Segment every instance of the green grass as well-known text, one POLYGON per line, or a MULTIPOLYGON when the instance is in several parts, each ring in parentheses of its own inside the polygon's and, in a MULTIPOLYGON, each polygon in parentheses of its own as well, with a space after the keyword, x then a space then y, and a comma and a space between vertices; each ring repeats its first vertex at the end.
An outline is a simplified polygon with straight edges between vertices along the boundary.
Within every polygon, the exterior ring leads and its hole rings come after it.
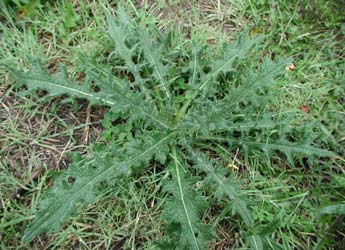
MULTIPOLYGON (((317 215, 318 208, 334 203, 345 203, 344 185, 345 173, 345 122, 344 88, 345 76, 345 31, 344 4, 339 1, 269 1, 202 1, 187 3, 183 1, 163 1, 154 5, 149 1, 125 2, 121 3, 133 15, 146 6, 148 13, 155 15, 146 18, 145 22, 157 22, 160 29, 167 29, 172 23, 186 34, 205 44, 213 44, 220 47, 223 41, 232 40, 237 32, 248 28, 251 35, 265 35, 265 42, 261 50, 270 58, 292 57, 297 70, 288 72, 279 82, 282 93, 270 107, 280 113, 297 114, 299 124, 306 124, 318 136, 322 130, 322 136, 315 138, 320 147, 336 152, 338 157, 300 161, 293 166, 280 158, 273 159, 270 164, 254 156, 246 163, 243 156, 220 145, 215 149, 227 162, 237 166, 229 169, 244 180, 243 187, 250 195, 254 217, 264 225, 271 236, 286 249, 341 249, 345 247, 344 236, 345 220, 344 215, 317 215), (302 105, 308 106, 309 112, 300 111, 302 105)), ((24 227, 33 219, 33 211, 44 188, 50 185, 50 178, 54 172, 67 167, 70 160, 70 152, 90 153, 89 143, 97 141, 102 131, 100 121, 105 111, 101 108, 89 108, 83 102, 63 103, 57 98, 50 102, 42 92, 24 97, 10 74, 1 67, 0 74, 0 138, 0 248, 7 249, 154 249, 154 242, 162 237, 164 225, 160 220, 162 197, 156 195, 165 172, 157 172, 158 165, 149 169, 150 175, 122 180, 113 187, 96 203, 85 209, 59 232, 48 236, 43 236, 29 244, 21 243, 24 227), (19 190, 26 190, 20 198, 11 197, 19 190)), ((50 72, 57 72, 59 62, 66 63, 72 78, 81 77, 77 54, 82 51, 96 56, 102 61, 107 60, 107 45, 104 30, 106 13, 115 9, 116 4, 110 4, 106 1, 85 1, 73 1, 74 14, 70 13, 67 1, 50 4, 38 4, 23 16, 18 18, 18 9, 3 9, 3 16, 0 28, 0 64, 20 68, 27 68, 29 56, 41 59, 50 72)), ((211 244, 209 249, 245 249, 239 234, 244 225, 225 213, 216 213, 217 207, 208 210, 203 219, 217 225, 218 241, 211 244)), ((258 54, 252 58, 253 64, 264 59, 258 54)))

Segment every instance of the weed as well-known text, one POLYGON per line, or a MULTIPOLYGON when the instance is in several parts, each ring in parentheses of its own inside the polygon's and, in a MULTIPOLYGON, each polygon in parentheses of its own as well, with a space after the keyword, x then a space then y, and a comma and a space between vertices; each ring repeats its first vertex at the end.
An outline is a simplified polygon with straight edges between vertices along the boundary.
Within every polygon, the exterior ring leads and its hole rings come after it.
POLYGON ((75 83, 69 78, 65 67, 61 68, 60 76, 50 76, 36 61, 28 72, 13 71, 17 78, 28 87, 28 91, 40 89, 48 91, 50 95, 69 95, 64 99, 79 98, 88 100, 91 105, 104 105, 110 107, 103 122, 107 135, 105 143, 95 146, 92 157, 75 156, 72 164, 54 180, 54 186, 45 191, 39 203, 41 208, 34 221, 26 230, 23 240, 30 241, 43 232, 57 231, 63 223, 76 213, 78 204, 86 205, 95 202, 104 185, 116 179, 140 174, 151 164, 165 165, 171 178, 163 184, 163 192, 170 195, 164 202, 163 218, 168 224, 164 248, 170 247, 182 249, 205 249, 208 242, 215 238, 212 226, 203 222, 200 217, 209 205, 217 204, 233 214, 238 214, 247 228, 242 234, 252 249, 262 249, 273 244, 259 226, 255 223, 237 180, 229 174, 219 155, 215 155, 211 148, 217 144, 241 147, 246 158, 253 151, 270 159, 275 152, 281 152, 292 165, 294 157, 317 156, 333 156, 331 152, 314 147, 308 130, 303 133, 293 127, 289 118, 278 117, 267 108, 277 90, 274 86, 275 78, 283 72, 289 61, 284 59, 275 63, 268 58, 254 71, 247 68, 245 63, 250 53, 257 45, 258 39, 248 39, 246 34, 240 35, 232 45, 225 45, 221 57, 204 59, 212 50, 192 42, 191 48, 176 43, 174 31, 165 34, 144 23, 133 21, 120 7, 116 19, 108 17, 109 34, 114 46, 108 60, 109 65, 99 65, 85 55, 80 55, 86 77, 84 82, 75 83), (200 181, 206 193, 213 192, 208 202, 197 186, 200 181))
MULTIPOLYGON (((74 216, 65 223, 60 231, 39 237, 29 244, 21 243, 22 229, 33 217, 33 213, 41 201, 41 194, 52 185, 51 179, 65 174, 53 170, 67 167, 71 160, 65 153, 78 150, 87 161, 105 148, 113 147, 117 150, 122 144, 110 145, 114 140, 124 143, 129 140, 128 134, 137 137, 137 131, 147 132, 153 125, 146 127, 126 126, 126 119, 114 119, 111 109, 105 116, 100 127, 99 121, 108 108, 102 108, 97 104, 88 109, 86 102, 64 97, 50 98, 34 91, 18 95, 23 89, 13 88, 12 78, 0 70, 4 80, 1 85, 0 164, 1 192, 0 227, 1 249, 66 249, 75 248, 90 249, 111 248, 152 249, 161 243, 156 241, 165 235, 165 244, 170 244, 182 226, 175 222, 170 226, 161 218, 162 210, 172 198, 167 187, 171 181, 176 184, 175 171, 167 166, 173 160, 171 148, 163 165, 153 157, 147 165, 138 167, 131 176, 100 184, 96 202, 82 209, 77 205, 78 216, 74 216), (89 146, 84 144, 99 139, 100 128, 103 132, 100 142, 89 146)), ((133 23, 148 27, 149 36, 156 37, 155 26, 168 32, 174 22, 174 32, 170 32, 173 45, 167 46, 175 52, 164 51, 158 56, 163 59, 163 66, 178 72, 184 79, 170 85, 172 104, 163 102, 162 109, 172 108, 167 120, 185 103, 191 69, 188 63, 193 54, 193 44, 190 39, 199 44, 201 65, 212 65, 214 58, 222 57, 224 40, 234 41, 235 32, 244 28, 250 30, 250 36, 265 35, 264 44, 249 51, 250 58, 242 60, 236 67, 236 75, 222 74, 213 82, 218 87, 206 97, 211 98, 205 105, 221 100, 234 88, 243 85, 240 76, 247 76, 249 71, 258 72, 265 58, 293 57, 296 69, 275 80, 270 89, 270 101, 255 107, 257 118, 265 113, 271 114, 278 125, 279 135, 286 132, 280 130, 289 125, 297 129, 289 132, 288 140, 296 142, 304 139, 343 155, 344 150, 343 95, 344 72, 341 27, 341 5, 320 0, 308 3, 276 1, 241 2, 203 1, 197 3, 169 2, 156 4, 149 1, 136 1, 137 11, 131 3, 128 9, 139 16, 133 23), (141 12, 153 13, 156 17, 146 15, 141 12)), ((324 158, 305 157, 289 158, 276 152, 266 157, 258 148, 250 150, 222 141, 199 141, 188 148, 190 141, 184 144, 177 143, 178 158, 194 180, 191 192, 196 192, 206 199, 207 208, 198 215, 201 221, 215 229, 219 239, 208 244, 209 249, 239 249, 251 243, 249 235, 258 235, 268 249, 340 249, 342 244, 343 218, 342 212, 344 160, 338 157, 324 158), (238 213, 231 213, 228 199, 217 200, 213 193, 217 187, 198 164, 190 149, 208 157, 216 171, 221 170, 231 176, 257 227, 248 226, 238 213)), ((30 65, 27 54, 41 59, 50 74, 43 74, 54 81, 59 62, 67 64, 69 79, 77 80, 77 84, 85 84, 97 93, 101 92, 88 73, 92 64, 100 66, 127 82, 131 82, 131 91, 140 92, 133 84, 134 77, 104 31, 104 12, 115 6, 106 2, 73 1, 72 11, 67 11, 69 0, 35 7, 34 14, 22 15, 17 19, 13 13, 7 14, 1 27, 1 42, 0 57, 1 63, 17 68, 30 65)), ((142 67, 145 84, 158 84, 148 60, 140 59, 148 65, 142 67)), ((181 128, 186 130, 200 121, 199 128, 209 124, 206 116, 195 115, 197 122, 187 124, 181 128)), ((270 136, 260 129, 248 136, 278 139, 270 136)), ((198 134, 204 138, 212 136, 219 130, 211 130, 210 135, 204 135, 208 128, 198 134)), ((133 56, 146 55, 140 45, 133 56)), ((193 102, 187 114, 201 105, 193 102)), ((74 184, 77 178, 67 178, 67 184, 74 184)), ((240 133, 235 131, 230 136, 238 138, 240 133)), ((168 70, 168 78, 176 75, 168 70)), ((78 155, 71 167, 78 164, 78 155)), ((158 38, 152 44, 162 44, 158 38)), ((157 88, 163 97, 163 88, 157 88)))

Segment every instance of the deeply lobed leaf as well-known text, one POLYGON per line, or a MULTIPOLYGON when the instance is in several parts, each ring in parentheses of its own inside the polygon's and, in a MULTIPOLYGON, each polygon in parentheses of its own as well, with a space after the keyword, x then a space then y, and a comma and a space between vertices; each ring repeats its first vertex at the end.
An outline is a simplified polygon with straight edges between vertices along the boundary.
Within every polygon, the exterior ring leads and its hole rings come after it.
POLYGON ((199 193, 194 190, 194 186, 197 180, 191 176, 187 169, 183 168, 176 155, 174 155, 174 165, 172 168, 172 180, 165 185, 164 190, 173 195, 166 200, 163 213, 163 218, 170 222, 178 225, 174 231, 178 231, 178 241, 175 245, 176 249, 190 249, 197 250, 206 249, 206 245, 207 241, 214 239, 215 235, 212 227, 201 222, 199 218, 200 215, 207 206, 205 200, 199 193))
POLYGON ((57 231, 62 224, 64 222, 77 212, 77 204, 86 205, 95 201, 99 193, 97 188, 100 183, 107 182, 113 183, 116 178, 121 178, 130 175, 133 170, 137 171, 141 169, 143 162, 146 163, 153 159, 164 162, 167 156, 168 150, 167 143, 172 134, 164 135, 156 133, 151 135, 148 134, 143 137, 131 140, 132 145, 126 145, 122 148, 116 149, 112 147, 94 154, 93 159, 88 161, 84 160, 77 164, 73 164, 65 171, 60 174, 54 181, 54 186, 46 191, 40 202, 40 207, 35 219, 26 230, 23 239, 25 241, 30 241, 43 232, 52 232, 57 231), (133 148, 135 144, 135 151, 133 148))
POLYGON ((95 201, 97 196, 97 189, 100 182, 129 175, 131 171, 130 167, 123 162, 114 162, 114 159, 108 157, 104 158, 95 156, 96 157, 88 162, 82 161, 84 166, 80 167, 81 164, 71 164, 68 169, 60 174, 54 181, 54 186, 47 190, 46 191, 40 201, 40 207, 35 219, 25 231, 23 238, 23 241, 29 242, 39 235, 45 232, 52 232, 57 231, 64 222, 77 212, 77 204, 86 205, 95 201))

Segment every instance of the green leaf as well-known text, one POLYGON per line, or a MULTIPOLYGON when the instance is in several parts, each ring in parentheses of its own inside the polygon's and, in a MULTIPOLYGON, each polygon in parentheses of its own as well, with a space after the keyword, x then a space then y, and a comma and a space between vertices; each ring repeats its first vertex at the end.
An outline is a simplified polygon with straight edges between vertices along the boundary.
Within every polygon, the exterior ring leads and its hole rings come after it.
POLYGON ((251 249, 254 250, 263 250, 264 248, 263 249, 263 244, 260 236, 256 235, 252 235, 247 238, 247 239, 249 243, 251 249))
POLYGON ((318 209, 317 212, 318 215, 332 214, 343 215, 345 214, 345 203, 334 203, 336 204, 327 205, 323 207, 318 209))
POLYGON ((54 186, 45 192, 44 195, 40 201, 40 208, 34 220, 25 231, 23 238, 23 241, 28 242, 32 241, 37 236, 45 232, 52 232, 57 231, 64 222, 77 212, 77 203, 84 205, 94 202, 97 196, 97 185, 102 181, 112 178, 117 178, 131 174, 130 173, 130 168, 124 163, 113 162, 112 158, 95 157, 94 159, 85 163, 83 160, 84 166, 80 166, 81 164, 74 164, 70 165, 67 171, 61 173, 54 181, 54 186))
POLYGON ((228 72, 233 71, 238 61, 242 60, 248 56, 251 49, 258 43, 260 39, 249 39, 247 33, 243 33, 237 38, 236 42, 230 45, 226 45, 226 48, 224 53, 223 58, 216 60, 212 63, 211 68, 209 72, 205 74, 200 70, 200 67, 197 61, 199 52, 196 48, 193 49, 193 53, 192 60, 194 60, 192 64, 192 83, 196 82, 193 87, 194 91, 186 100, 184 104, 181 108, 177 116, 179 120, 184 119, 185 116, 192 103, 198 102, 200 103, 213 91, 209 91, 211 87, 219 84, 215 80, 220 74, 228 72), (196 76, 200 75, 200 77, 196 76))
POLYGON ((255 130, 273 130, 280 126, 287 126, 287 119, 276 121, 274 115, 267 113, 260 116, 253 113, 243 111, 243 113, 230 112, 231 110, 222 108, 221 105, 214 101, 204 100, 202 104, 190 108, 190 110, 184 120, 179 122, 178 127, 182 130, 188 131, 188 133, 198 134, 202 134, 203 136, 207 136, 216 132, 224 131, 228 133, 236 131, 243 132, 249 132, 255 130))
POLYGON ((251 214, 247 207, 239 182, 231 176, 226 179, 227 172, 226 168, 222 168, 219 163, 215 161, 211 161, 206 155, 196 151, 192 151, 191 156, 195 164, 194 167, 206 173, 207 174, 206 181, 207 183, 211 183, 215 188, 215 194, 218 199, 221 200, 225 198, 228 200, 227 204, 234 213, 238 213, 241 217, 244 222, 250 227, 254 227, 254 222, 252 218, 251 214))
POLYGON ((171 143, 174 141, 171 139, 175 133, 171 133, 167 135, 164 133, 147 131, 143 134, 137 134, 135 140, 131 140, 125 143, 123 147, 127 155, 142 155, 137 162, 138 165, 148 165, 153 158, 158 162, 162 164, 166 162, 167 157, 169 153, 168 142, 171 143), (154 147, 156 148, 152 154, 142 154, 142 153, 151 148, 154 147), (159 147, 155 146, 159 143, 159 147))
POLYGON ((199 216, 207 206, 204 198, 199 193, 194 190, 194 186, 196 182, 196 179, 192 177, 188 171, 182 167, 180 160, 177 157, 175 152, 173 156, 174 163, 172 173, 172 180, 164 186, 164 191, 173 195, 167 199, 164 206, 163 217, 166 220, 170 223, 175 223, 179 225, 176 229, 178 232, 178 238, 177 249, 190 249, 197 250, 206 249, 206 242, 215 238, 211 225, 206 225, 201 222, 199 216))
MULTIPOLYGON (((164 128, 169 128, 170 126, 167 121, 162 120, 158 113, 154 103, 150 100, 144 101, 144 98, 141 93, 134 92, 130 90, 130 85, 126 82, 113 76, 106 78, 98 78, 97 85, 100 91, 94 91, 92 82, 81 82, 77 83, 72 81, 68 76, 66 69, 64 65, 61 66, 61 74, 54 76, 52 76, 46 72, 38 61, 33 61, 32 69, 27 72, 18 71, 10 68, 20 82, 24 83, 29 89, 29 91, 41 89, 42 90, 47 90, 51 96, 61 95, 65 95, 88 100, 92 106, 95 104, 109 106, 114 110, 123 113, 128 113, 131 109, 131 119, 136 120, 141 119, 148 120, 164 128)), ((92 76, 92 73, 88 72, 92 76)))
POLYGON ((332 151, 325 150, 318 148, 306 143, 292 143, 284 140, 280 140, 274 141, 267 139, 266 142, 257 141, 259 140, 256 138, 244 137, 246 138, 234 138, 228 137, 230 138, 220 137, 205 137, 198 139, 205 141, 209 141, 226 142, 233 146, 238 146, 242 147, 246 151, 250 151, 255 149, 263 151, 267 156, 273 155, 274 151, 278 151, 286 155, 291 162, 291 156, 309 156, 313 155, 321 157, 326 156, 331 157, 336 155, 332 151))
POLYGON ((170 95, 169 87, 167 84, 167 79, 168 67, 164 65, 162 61, 161 60, 160 55, 162 54, 161 50, 164 48, 159 46, 162 46, 158 44, 153 44, 151 37, 150 39, 150 34, 145 29, 141 30, 141 45, 143 49, 145 58, 153 68, 153 76, 159 83, 158 87, 163 89, 167 98, 170 98, 171 93, 170 95))
POLYGON ((68 28, 72 28, 76 26, 79 18, 75 13, 73 10, 73 6, 70 0, 65 0, 65 21, 64 19, 65 27, 68 28))
MULTIPOLYGON (((87 162, 83 161, 77 164, 70 165, 68 169, 60 174, 55 180, 53 187, 46 191, 40 202, 40 207, 35 219, 26 230, 22 240, 28 242, 44 232, 52 232, 57 231, 64 222, 77 212, 77 204, 86 205, 95 201, 99 192, 97 188, 100 183, 106 181, 114 182, 114 179, 130 175, 132 171, 141 166, 142 159, 152 159, 154 155, 161 154, 162 150, 161 146, 165 144, 172 134, 162 137, 157 137, 155 141, 146 141, 141 146, 142 150, 136 151, 128 151, 124 154, 122 148, 115 152, 111 145, 110 151, 113 151, 113 154, 101 153, 94 154, 93 159, 87 162)), ((140 144, 141 140, 138 141, 136 145, 140 144)))
POLYGON ((236 64, 241 61, 248 56, 251 49, 258 43, 259 39, 249 39, 247 33, 242 33, 233 44, 229 45, 227 44, 223 58, 215 61, 211 66, 211 71, 202 78, 198 87, 198 91, 207 91, 207 85, 212 84, 214 80, 220 73, 224 73, 228 72, 233 71, 236 64))
POLYGON ((137 38, 132 38, 136 31, 136 29, 131 20, 122 8, 118 8, 117 14, 121 17, 119 20, 115 20, 112 16, 108 16, 107 19, 108 29, 108 33, 115 46, 115 52, 125 61, 125 65, 132 73, 136 73, 136 66, 131 58, 135 55, 135 50, 137 42, 137 38))
POLYGON ((254 105, 258 100, 266 98, 267 94, 265 95, 259 95, 257 92, 258 89, 272 88, 275 83, 275 78, 283 73, 286 65, 288 65, 291 61, 291 59, 284 59, 277 62, 274 62, 268 59, 262 64, 260 69, 256 72, 250 71, 247 75, 243 76, 241 81, 242 83, 239 87, 233 88, 225 98, 222 104, 223 106, 223 110, 228 110, 235 107, 239 106, 243 101, 250 102, 254 105))
MULTIPOLYGON (((199 170, 204 171, 207 175, 205 179, 205 182, 212 185, 215 190, 215 195, 219 201, 226 200, 226 205, 228 209, 233 211, 233 213, 238 213, 243 221, 249 229, 253 229, 255 225, 254 221, 251 215, 251 213, 247 207, 246 201, 244 193, 241 189, 239 182, 232 176, 226 177, 228 174, 226 169, 220 166, 219 162, 215 161, 216 160, 211 161, 206 155, 200 152, 196 151, 191 151, 190 153, 193 160, 195 164, 194 167, 199 170)), ((246 238, 248 238, 251 249, 263 249, 263 244, 260 235, 252 235, 246 238)))

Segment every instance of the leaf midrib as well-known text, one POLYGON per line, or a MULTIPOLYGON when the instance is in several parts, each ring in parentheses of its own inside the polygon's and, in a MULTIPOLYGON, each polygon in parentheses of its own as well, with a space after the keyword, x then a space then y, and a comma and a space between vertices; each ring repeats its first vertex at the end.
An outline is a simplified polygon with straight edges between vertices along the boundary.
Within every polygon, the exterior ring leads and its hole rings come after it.
MULTIPOLYGON (((30 78, 32 79, 26 80, 43 86, 39 88, 45 89, 44 84, 50 85, 56 88, 60 88, 65 90, 67 92, 65 93, 73 92, 77 93, 83 96, 85 96, 85 98, 91 98, 95 99, 100 102, 112 106, 114 106, 116 103, 100 97, 96 96, 84 91, 79 90, 75 88, 68 87, 64 85, 55 84, 55 83, 49 81, 45 81, 34 79, 30 78)), ((138 110, 143 113, 150 118, 158 123, 162 126, 167 129, 171 126, 153 116, 149 113, 140 107, 142 106, 135 105, 131 105, 133 104, 129 103, 132 107, 138 110)))
POLYGON ((268 143, 261 142, 244 140, 242 139, 238 140, 230 138, 216 137, 199 137, 201 138, 197 138, 197 140, 209 140, 218 141, 229 142, 237 144, 245 144, 257 146, 261 146, 262 148, 267 147, 270 149, 289 150, 296 151, 296 147, 300 147, 300 151, 305 151, 309 154, 317 154, 327 156, 334 156, 336 155, 332 152, 327 150, 319 149, 307 144, 295 144, 289 143, 285 144, 273 142, 266 142, 268 143))
MULTIPOLYGON (((112 102, 108 100, 96 96, 91 94, 84 91, 83 91, 63 85, 56 84, 48 81, 44 81, 35 79, 30 79, 31 82, 36 82, 37 84, 47 84, 55 87, 56 88, 61 88, 67 90, 67 94, 69 90, 70 91, 75 92, 82 95, 94 98, 99 101, 107 103, 109 105, 115 105, 115 102, 112 102)), ((45 88, 44 85, 41 87, 44 88, 45 88)))
POLYGON ((176 172, 179 189, 180 194, 182 203, 187 219, 188 223, 195 245, 196 246, 198 250, 200 249, 196 238, 195 235, 195 234, 191 221, 189 214, 184 198, 184 196, 182 184, 179 169, 179 163, 177 159, 176 150, 177 149, 173 148, 173 156, 175 163, 176 172))
MULTIPOLYGON (((163 142, 175 134, 175 132, 172 132, 153 145, 143 152, 137 155, 131 159, 127 161, 120 162, 117 164, 109 168, 90 179, 86 184, 82 186, 75 192, 70 196, 69 195, 69 200, 73 202, 77 196, 81 194, 87 187, 96 183, 100 180, 101 180, 107 176, 112 172, 115 167, 123 164, 132 162, 136 160, 155 148, 157 147, 163 142)), ((34 238, 37 234, 38 233, 34 234, 31 233, 32 236, 27 238, 28 237, 23 236, 28 239, 25 241, 29 241, 34 238)), ((60 209, 59 210, 58 214, 63 214, 64 210, 60 209)), ((90 164, 96 160, 94 159, 87 163, 90 164)), ((63 203, 66 204, 70 204, 67 202, 63 203)), ((63 216, 57 216, 60 218, 63 216)), ((38 229, 39 229, 41 225, 39 225, 38 229)))

